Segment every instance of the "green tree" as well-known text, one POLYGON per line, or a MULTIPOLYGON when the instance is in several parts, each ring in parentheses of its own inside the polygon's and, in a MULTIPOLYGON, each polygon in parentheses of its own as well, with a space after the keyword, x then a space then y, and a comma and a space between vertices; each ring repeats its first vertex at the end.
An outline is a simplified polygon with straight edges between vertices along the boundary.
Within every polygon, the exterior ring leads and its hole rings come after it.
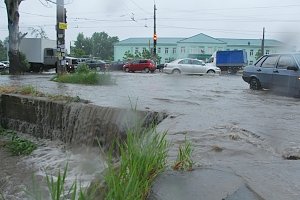
POLYGON ((114 43, 118 42, 119 41, 118 37, 110 37, 107 33, 103 32, 96 32, 92 35, 91 40, 93 46, 92 53, 95 57, 100 57, 101 59, 108 60, 113 60, 113 53, 114 48, 113 47, 114 43))
POLYGON ((134 59, 135 56, 134 56, 129 50, 125 52, 123 58, 123 60, 130 60, 134 59))
POLYGON ((85 54, 85 55, 89 55, 95 57, 97 57, 104 60, 113 60, 113 53, 114 48, 113 47, 114 43, 118 42, 119 41, 118 37, 110 37, 107 33, 103 32, 95 32, 92 36, 91 38, 87 37, 85 37, 83 33, 79 33, 75 42, 75 46, 74 53, 77 57, 76 52, 81 54, 84 53, 78 49, 84 50, 85 54))
POLYGON ((74 48, 74 52, 76 57, 81 57, 85 55, 92 55, 92 43, 88 37, 85 37, 83 33, 79 33, 77 37, 77 39, 74 43, 75 47, 74 48))
MULTIPOLYGON (((145 49, 144 49, 142 53, 140 52, 135 52, 135 54, 132 54, 129 50, 125 52, 123 58, 124 60, 141 59, 150 59, 155 60, 153 56, 149 50, 145 49)), ((161 57, 157 55, 156 60, 157 63, 160 63, 161 57)))

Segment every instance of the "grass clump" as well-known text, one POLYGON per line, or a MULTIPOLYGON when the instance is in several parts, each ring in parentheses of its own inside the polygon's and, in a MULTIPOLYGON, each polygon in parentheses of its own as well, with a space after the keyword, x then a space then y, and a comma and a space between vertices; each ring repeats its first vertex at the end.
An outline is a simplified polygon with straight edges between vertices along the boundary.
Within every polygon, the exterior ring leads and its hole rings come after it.
POLYGON ((27 86, 20 86, 22 87, 16 86, 0 86, 0 94, 19 94, 33 96, 45 96, 44 94, 40 92, 34 87, 30 85, 25 85, 27 86))
POLYGON ((178 153, 177 158, 173 166, 173 169, 176 170, 191 171, 193 166, 193 162, 191 157, 193 152, 191 143, 185 138, 185 139, 184 143, 179 146, 179 150, 178 153))
POLYGON ((17 135, 14 131, 3 129, 5 128, 0 127, 0 136, 10 138, 5 145, 5 146, 12 154, 17 156, 20 155, 28 155, 32 153, 37 147, 37 145, 30 141, 26 139, 24 139, 18 136, 17 135))
POLYGON ((37 148, 37 145, 30 141, 25 139, 23 139, 18 136, 14 134, 11 138, 11 140, 8 144, 7 147, 12 154, 15 155, 28 155, 37 148))
POLYGON ((76 73, 68 74, 56 75, 55 77, 50 80, 63 83, 83 84, 92 85, 108 85, 115 84, 115 82, 112 78, 110 74, 107 73, 99 74, 95 71, 90 69, 86 64, 83 64, 79 65, 75 72, 76 73))
MULTIPOLYGON (((87 200, 91 199, 86 193, 80 186, 79 187, 76 179, 68 190, 66 184, 67 172, 68 168, 68 164, 66 164, 63 173, 59 170, 57 176, 55 177, 48 174, 46 174, 47 190, 48 188, 49 195, 51 200, 87 200)), ((44 199, 40 185, 39 186, 33 176, 33 188, 25 191, 30 199, 37 200, 42 200, 44 199)))
POLYGON ((133 200, 131 199, 139 200, 146 199, 150 190, 152 182, 157 175, 165 169, 166 164, 168 143, 165 138, 166 133, 162 134, 157 133, 153 127, 149 132, 144 132, 140 134, 134 131, 128 131, 125 143, 119 145, 120 151, 120 162, 118 167, 116 168, 111 159, 109 159, 107 172, 105 175, 105 182, 107 186, 106 200, 112 200, 118 199, 127 200, 133 200))

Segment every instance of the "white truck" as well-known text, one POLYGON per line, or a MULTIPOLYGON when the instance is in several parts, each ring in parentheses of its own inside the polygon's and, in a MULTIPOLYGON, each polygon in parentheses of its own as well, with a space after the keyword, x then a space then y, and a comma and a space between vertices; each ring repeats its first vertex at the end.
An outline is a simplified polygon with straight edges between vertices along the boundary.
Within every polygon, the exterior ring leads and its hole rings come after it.
POLYGON ((45 39, 41 38, 23 38, 20 43, 20 52, 24 53, 28 62, 29 62, 30 66, 30 67, 29 71, 40 72, 38 71, 46 70, 57 67, 57 62, 56 49, 57 47, 56 40, 45 39))

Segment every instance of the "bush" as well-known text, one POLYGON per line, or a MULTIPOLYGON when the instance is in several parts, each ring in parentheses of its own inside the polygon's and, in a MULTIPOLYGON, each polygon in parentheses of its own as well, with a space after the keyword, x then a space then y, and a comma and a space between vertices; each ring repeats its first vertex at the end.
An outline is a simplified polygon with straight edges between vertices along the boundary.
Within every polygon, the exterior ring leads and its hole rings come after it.
POLYGON ((67 74, 57 75, 50 80, 63 83, 84 84, 91 85, 110 85, 115 84, 115 82, 112 78, 110 74, 106 73, 104 73, 100 74, 95 71, 90 69, 87 64, 80 64, 76 70, 75 73, 71 74, 67 74))
POLYGON ((25 72, 29 70, 30 66, 30 65, 27 59, 25 54, 21 52, 19 52, 19 60, 22 67, 22 72, 25 72))
POLYGON ((80 64, 77 68, 75 72, 77 73, 81 73, 79 74, 83 73, 87 73, 92 72, 92 71, 87 64, 80 64))

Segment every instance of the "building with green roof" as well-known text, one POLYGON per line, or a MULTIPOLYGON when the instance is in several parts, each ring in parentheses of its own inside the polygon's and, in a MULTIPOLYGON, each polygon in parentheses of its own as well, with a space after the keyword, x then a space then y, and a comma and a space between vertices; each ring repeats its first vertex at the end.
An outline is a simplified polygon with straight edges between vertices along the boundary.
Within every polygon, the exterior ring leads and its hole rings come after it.
MULTIPOLYGON (((208 58, 215 52, 219 50, 245 50, 247 53, 249 65, 255 62, 257 53, 261 48, 262 39, 244 39, 222 38, 214 38, 210 36, 201 33, 196 35, 186 38, 168 37, 162 38, 158 38, 157 43, 157 53, 159 57, 161 57, 160 63, 165 63, 179 58, 183 58, 187 57, 192 58, 196 58, 204 60, 208 58)), ((114 60, 123 60, 124 55, 126 51, 128 51, 133 54, 138 52, 142 53, 146 49, 152 52, 153 48, 153 38, 129 38, 119 42, 114 45, 114 60)), ((265 39, 265 54, 275 53, 279 51, 284 48, 284 44, 282 42, 272 39, 265 39)))

